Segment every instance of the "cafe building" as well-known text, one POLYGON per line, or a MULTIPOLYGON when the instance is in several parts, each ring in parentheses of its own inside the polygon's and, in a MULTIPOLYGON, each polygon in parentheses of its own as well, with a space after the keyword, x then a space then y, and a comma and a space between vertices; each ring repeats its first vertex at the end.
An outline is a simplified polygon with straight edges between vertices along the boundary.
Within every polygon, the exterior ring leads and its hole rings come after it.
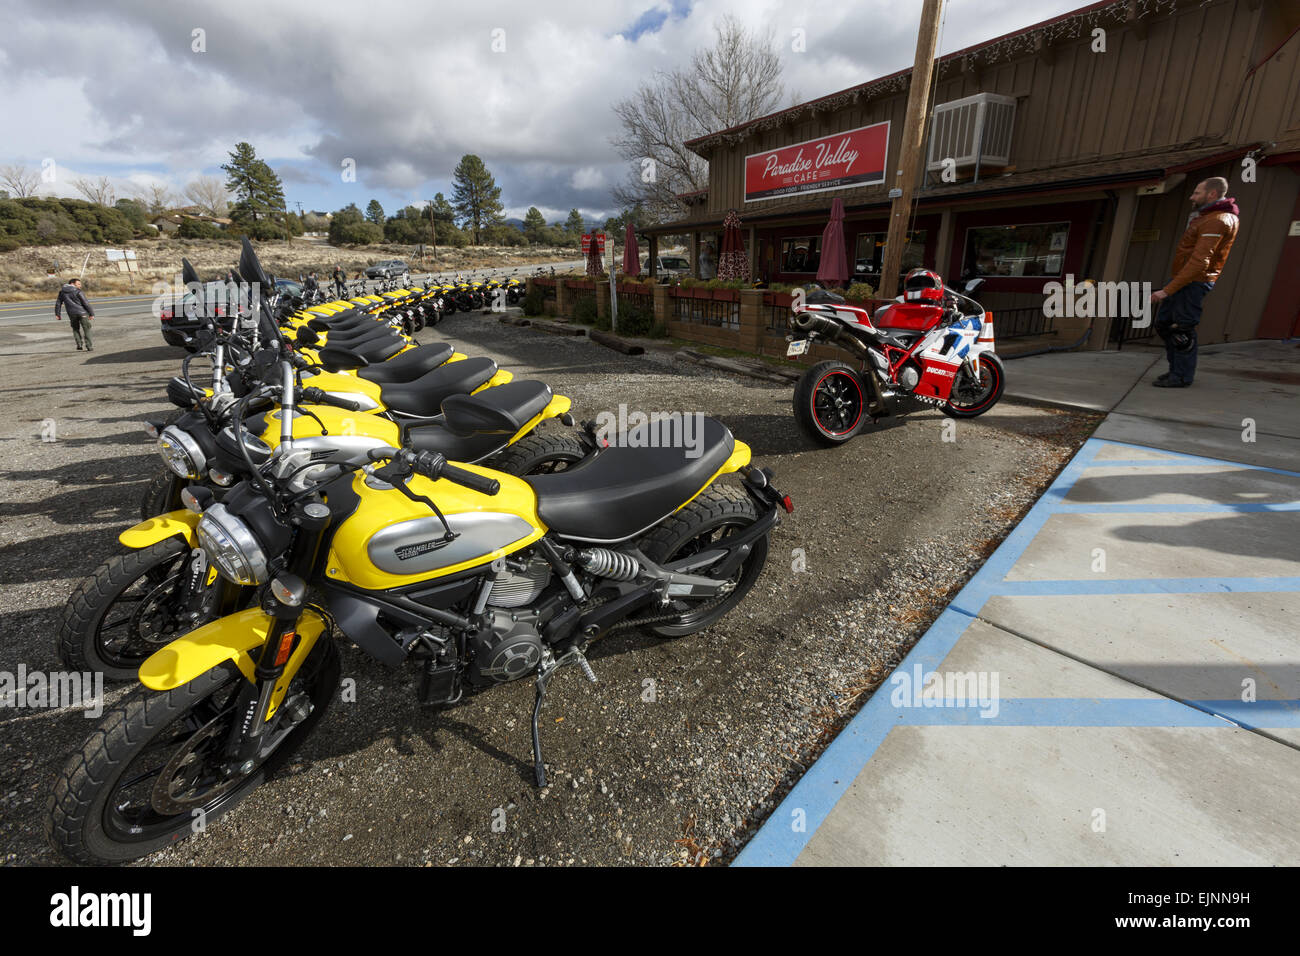
MULTIPOLYGON (((1206 303, 1200 334, 1202 343, 1300 336, 1300 4, 1263 0, 1107 0, 943 57, 935 63, 920 184, 907 222, 902 271, 925 265, 955 284, 961 277, 984 276, 982 300, 997 316, 999 338, 1044 335, 1066 347, 1104 348, 1151 335, 1117 312, 1114 296, 1098 310, 1081 302, 1072 315, 1055 317, 1043 306, 1051 283, 1165 283, 1197 181, 1222 175, 1241 210, 1241 229, 1224 272, 1206 303)), ((708 278, 721 248, 723 218, 737 211, 753 277, 796 285, 814 282, 832 199, 842 199, 850 281, 878 286, 910 82, 910 68, 685 143, 709 163, 709 188, 682 196, 683 217, 645 230, 653 263, 661 237, 686 235, 695 274, 708 278)))

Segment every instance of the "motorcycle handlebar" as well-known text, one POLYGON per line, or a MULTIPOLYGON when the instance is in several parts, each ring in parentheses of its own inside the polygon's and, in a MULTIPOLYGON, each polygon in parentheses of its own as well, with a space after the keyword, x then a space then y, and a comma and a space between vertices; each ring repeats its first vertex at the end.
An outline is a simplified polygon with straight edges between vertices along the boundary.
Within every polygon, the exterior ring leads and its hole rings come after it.
POLYGON ((486 495, 493 496, 499 493, 500 481, 451 465, 441 453, 415 452, 409 449, 400 449, 389 447, 380 447, 369 450, 368 456, 372 461, 389 460, 391 466, 404 466, 414 473, 433 480, 443 478, 486 495))
POLYGON ((303 389, 302 396, 305 403, 328 405, 350 411, 356 412, 361 410, 361 406, 358 402, 332 395, 313 385, 303 389))

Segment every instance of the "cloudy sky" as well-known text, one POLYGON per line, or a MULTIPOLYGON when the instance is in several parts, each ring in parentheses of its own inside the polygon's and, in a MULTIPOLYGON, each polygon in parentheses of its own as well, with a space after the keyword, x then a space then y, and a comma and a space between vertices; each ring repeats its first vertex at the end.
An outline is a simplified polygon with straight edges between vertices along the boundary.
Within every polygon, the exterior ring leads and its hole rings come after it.
MULTIPOLYGON (((318 0, 171 0, 0 0, 0 164, 53 162, 57 177, 40 192, 74 196, 71 178, 108 175, 126 196, 132 183, 162 182, 177 188, 201 174, 215 174, 235 142, 246 140, 281 174, 290 205, 329 210, 378 198, 388 212, 450 189, 450 173, 463 153, 480 154, 498 180, 509 217, 537 205, 551 222, 576 207, 593 220, 615 212, 608 189, 628 172, 608 142, 615 130, 611 106, 657 70, 672 70, 713 40, 715 20, 729 11, 755 30, 770 30, 784 60, 785 105, 820 96, 911 65, 921 0, 840 0, 836 2, 581 0, 434 3, 318 0), (791 50, 794 29, 805 30, 805 52, 791 50), (355 161, 356 182, 343 181, 343 163, 355 161)), ((1086 0, 948 0, 939 51, 950 52, 1085 5, 1086 0)))

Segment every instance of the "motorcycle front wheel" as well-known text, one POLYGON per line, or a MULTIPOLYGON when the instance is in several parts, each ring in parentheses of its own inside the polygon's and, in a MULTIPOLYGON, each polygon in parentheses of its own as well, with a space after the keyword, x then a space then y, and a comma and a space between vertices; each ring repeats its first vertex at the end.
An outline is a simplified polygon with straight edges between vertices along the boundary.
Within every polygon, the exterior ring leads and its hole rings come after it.
POLYGON ((802 431, 816 442, 827 446, 835 446, 848 441, 862 429, 866 416, 867 401, 863 384, 858 372, 846 363, 832 360, 819 363, 808 369, 797 382, 793 399, 794 415, 802 431))
POLYGON ((939 407, 943 414, 956 418, 973 418, 986 412, 993 407, 1002 396, 1004 388, 1004 369, 1001 361, 994 353, 988 352, 980 356, 980 375, 977 383, 965 364, 958 371, 947 403, 939 407))
POLYGON ((341 678, 338 653, 328 633, 320 637, 287 691, 285 702, 303 695, 311 705, 306 715, 286 728, 276 728, 250 772, 227 777, 222 771, 221 752, 236 716, 235 705, 243 676, 231 662, 220 666, 171 691, 156 692, 140 687, 104 716, 83 747, 68 760, 57 779, 46 809, 45 831, 52 848, 74 862, 97 864, 120 863, 140 858, 202 830, 211 821, 232 808, 290 759, 324 714, 341 678))

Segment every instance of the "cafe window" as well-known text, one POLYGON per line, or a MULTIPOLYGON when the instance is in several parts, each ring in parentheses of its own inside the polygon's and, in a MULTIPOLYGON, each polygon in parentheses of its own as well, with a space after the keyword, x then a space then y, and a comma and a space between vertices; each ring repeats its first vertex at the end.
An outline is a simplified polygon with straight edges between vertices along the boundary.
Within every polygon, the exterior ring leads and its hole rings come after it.
POLYGON ((983 276, 1030 277, 1062 275, 1063 261, 1068 244, 1069 222, 1064 222, 974 227, 967 230, 966 247, 964 260, 967 274, 983 276))
MULTIPOLYGON (((886 232, 859 233, 856 240, 854 267, 854 281, 878 281, 880 276, 886 238, 886 232)), ((901 262, 901 271, 905 272, 924 266, 924 259, 927 236, 927 230, 919 230, 906 235, 901 262)))
POLYGON ((816 273, 820 264, 820 236, 782 239, 781 271, 788 273, 816 273))

